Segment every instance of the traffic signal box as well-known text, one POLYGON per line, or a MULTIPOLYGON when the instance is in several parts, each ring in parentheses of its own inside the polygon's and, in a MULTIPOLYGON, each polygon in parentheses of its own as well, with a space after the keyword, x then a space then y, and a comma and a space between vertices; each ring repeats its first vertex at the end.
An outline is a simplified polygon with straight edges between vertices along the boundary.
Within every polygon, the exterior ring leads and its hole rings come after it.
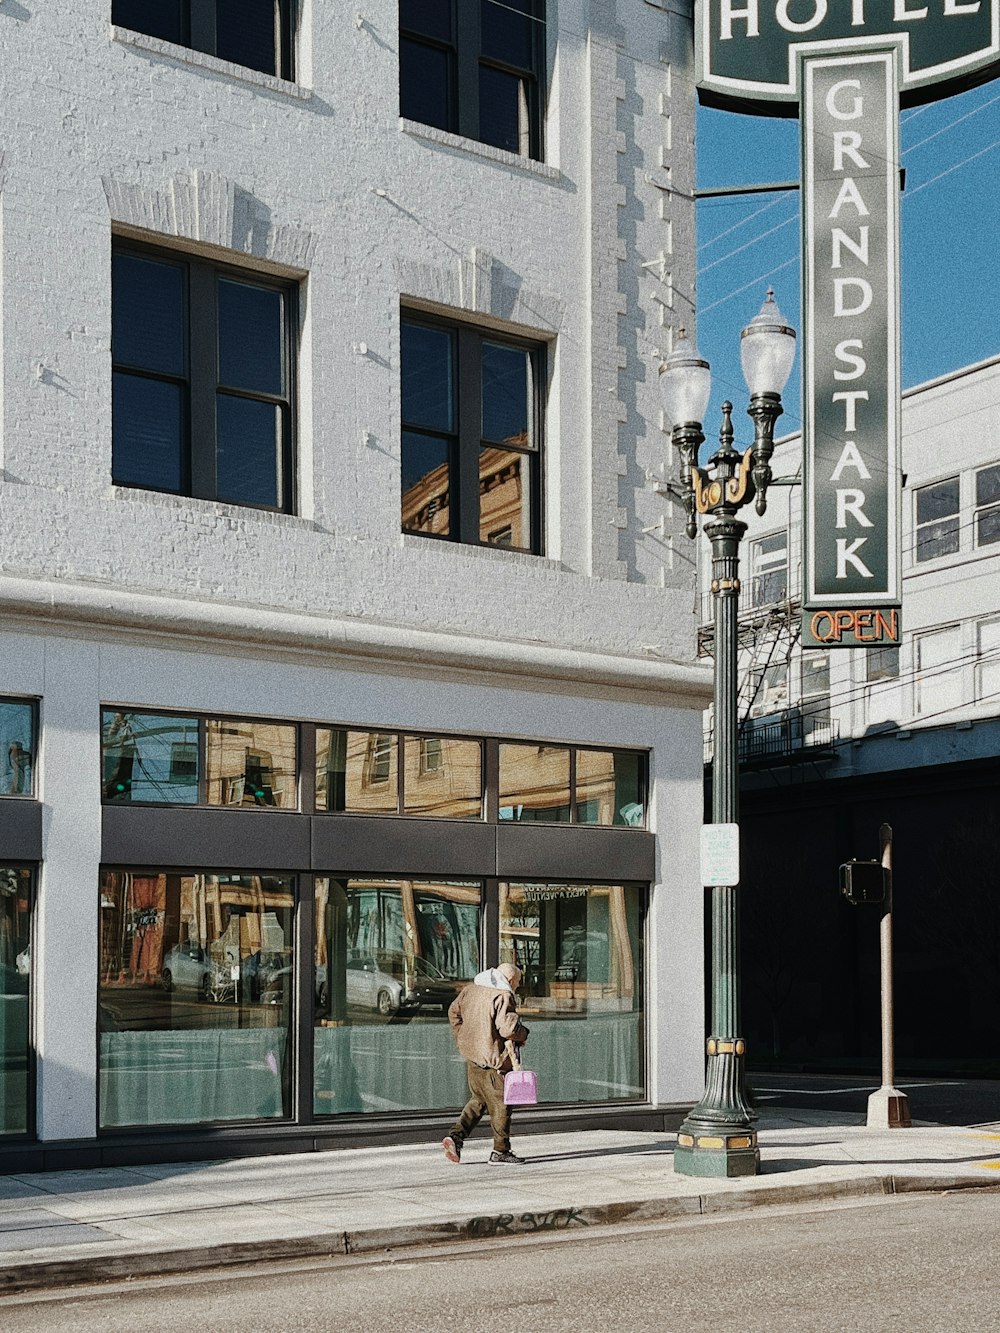
POLYGON ((882 904, 885 900, 885 870, 880 861, 853 860, 840 865, 840 892, 852 905, 871 904, 882 904))

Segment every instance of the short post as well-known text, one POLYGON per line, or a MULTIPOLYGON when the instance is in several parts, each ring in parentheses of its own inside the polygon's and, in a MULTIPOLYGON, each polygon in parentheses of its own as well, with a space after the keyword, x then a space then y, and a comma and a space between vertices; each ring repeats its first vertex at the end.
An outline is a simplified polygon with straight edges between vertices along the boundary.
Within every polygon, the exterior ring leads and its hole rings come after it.
POLYGON ((885 892, 880 927, 881 1026, 882 1067, 880 1088, 869 1096, 867 1112, 867 1127, 880 1129, 910 1127, 911 1121, 907 1095, 894 1087, 893 947, 892 926, 893 887, 892 860, 892 828, 887 824, 881 824, 879 832, 881 860, 884 873, 885 892))

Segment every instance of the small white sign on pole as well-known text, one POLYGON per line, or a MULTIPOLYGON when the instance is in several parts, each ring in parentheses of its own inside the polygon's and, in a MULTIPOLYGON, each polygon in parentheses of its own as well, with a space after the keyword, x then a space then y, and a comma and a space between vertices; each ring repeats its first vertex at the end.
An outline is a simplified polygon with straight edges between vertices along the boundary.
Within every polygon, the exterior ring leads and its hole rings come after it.
POLYGON ((734 823, 703 824, 701 831, 701 875, 703 887, 736 887, 739 883, 739 825, 734 823))

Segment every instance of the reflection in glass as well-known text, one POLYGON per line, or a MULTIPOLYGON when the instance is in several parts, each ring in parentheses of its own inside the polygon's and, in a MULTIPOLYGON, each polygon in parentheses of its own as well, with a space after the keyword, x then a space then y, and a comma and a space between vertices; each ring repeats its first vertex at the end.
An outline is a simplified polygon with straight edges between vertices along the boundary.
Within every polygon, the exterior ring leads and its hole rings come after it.
POLYGON ((531 156, 531 132, 527 83, 523 77, 481 64, 479 94, 480 122, 480 140, 521 156, 531 156))
POLYGON ((444 536, 450 535, 451 473, 450 465, 451 447, 448 440, 404 430, 402 437, 402 527, 407 530, 444 536))
POLYGON ((408 426, 421 427, 440 432, 451 432, 454 428, 453 339, 449 331, 403 320, 401 327, 401 372, 402 420, 408 426))
POLYGON ((577 822, 592 825, 619 825, 642 828, 645 822, 645 756, 637 752, 621 751, 595 751, 578 749, 576 753, 576 782, 577 822))
POLYGON ((531 550, 531 514, 532 510, 531 463, 529 456, 520 452, 503 450, 490 446, 481 449, 479 462, 480 516, 480 540, 485 543, 525 550, 531 550))
POLYGON ((532 405, 534 396, 531 355, 528 350, 484 341, 482 345, 482 438, 487 441, 524 448, 533 446, 532 429, 532 405))
POLYGON ((100 1119, 101 1127, 178 1124, 284 1118, 290 1114, 290 1039, 294 880, 288 876, 246 874, 235 875, 134 870, 102 873, 100 884, 100 1119))
POLYGON ((570 750, 564 747, 533 744, 502 743, 499 748, 499 819, 526 822, 570 822, 570 750))
POLYGON ((280 507, 283 502, 280 471, 283 454, 283 434, 284 408, 278 404, 219 393, 216 400, 217 416, 216 494, 221 501, 272 508, 280 507))
POLYGON ((644 1095, 642 945, 645 891, 633 886, 542 883, 500 883, 500 960, 516 962, 523 974, 518 1010, 531 1030, 528 1056, 546 1100, 565 1102, 639 1099, 644 1095))
POLYGON ((297 767, 296 726, 244 719, 209 719, 206 724, 206 804, 211 805, 245 805, 285 809, 297 809, 297 767))
POLYGON ((320 1115, 369 1111, 433 1109, 462 1104, 467 1097, 464 1062, 458 1054, 445 1015, 458 990, 480 971, 479 947, 481 886, 479 882, 323 878, 316 881, 315 1032, 315 1112, 320 1115))
POLYGON ((399 802, 398 738, 394 733, 365 731, 341 728, 316 728, 316 787, 317 809, 356 813, 397 813, 399 802))
POLYGON ((179 493, 185 486, 183 453, 185 388, 178 384, 117 371, 112 376, 112 479, 115 484, 179 493))
POLYGON ((103 793, 104 801, 182 804, 197 804, 199 800, 199 725, 198 718, 107 709, 102 712, 103 793))
POLYGON ((29 1129, 29 1077, 31 872, 0 865, 0 1135, 25 1135, 29 1129))
POLYGON ((455 130, 452 113, 453 101, 451 91, 453 56, 451 52, 401 36, 399 55, 400 79, 400 115, 414 121, 448 131, 455 130))
POLYGON ((32 796, 34 792, 34 766, 35 744, 34 726, 35 710, 32 702, 6 699, 0 699, 0 796, 32 796))
POLYGON ((482 748, 480 742, 441 737, 406 735, 404 739, 405 780, 404 785, 404 812, 409 814, 458 818, 480 818, 482 813, 482 748))

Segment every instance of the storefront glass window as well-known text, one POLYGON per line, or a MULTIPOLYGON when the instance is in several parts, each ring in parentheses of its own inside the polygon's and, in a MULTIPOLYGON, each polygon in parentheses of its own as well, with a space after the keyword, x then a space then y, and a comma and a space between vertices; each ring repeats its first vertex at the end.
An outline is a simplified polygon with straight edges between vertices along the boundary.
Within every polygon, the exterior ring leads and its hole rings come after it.
POLYGON ((479 972, 481 883, 390 879, 321 879, 316 880, 315 1035, 315 1111, 317 1115, 445 1108, 462 1105, 467 1098, 465 1068, 451 1034, 446 1012, 458 990, 479 972))
POLYGON ((404 739, 404 813, 416 815, 479 819, 482 812, 482 775, 481 746, 479 742, 440 737, 406 735, 404 739))
POLYGON ((290 1115, 291 1058, 293 878, 286 876, 245 874, 235 875, 136 870, 103 872, 100 883, 100 1119, 102 1127, 184 1124, 285 1118, 290 1115))
POLYGON ((29 1129, 29 1078, 31 874, 29 870, 0 866, 0 1135, 25 1135, 29 1129))
POLYGON ((500 770, 499 811, 500 819, 524 822, 570 822, 570 752, 568 748, 541 744, 521 744, 505 743, 500 745, 500 770))
POLYGON ((576 782, 577 822, 584 824, 642 827, 645 821, 645 756, 636 752, 578 750, 576 756, 576 782))
POLYGON ((103 793, 105 801, 118 803, 133 802, 144 803, 197 804, 199 800, 200 768, 199 753, 199 725, 197 717, 109 710, 102 713, 103 765, 103 793))
POLYGON ((293 725, 233 718, 229 719, 209 719, 206 724, 206 804, 213 806, 247 805, 268 808, 297 809, 297 762, 296 729, 293 725))
POLYGON ((316 728, 316 797, 318 810, 358 813, 397 813, 399 805, 399 781, 398 738, 394 733, 335 728, 316 728))
POLYGON ((646 890, 635 886, 598 884, 500 883, 500 960, 516 962, 524 974, 518 1008, 531 1032, 524 1062, 539 1074, 540 1097, 548 1102, 591 1102, 640 1099, 644 1096, 642 938, 646 890))
POLYGON ((35 708, 32 702, 6 699, 0 701, 0 796, 22 796, 29 797, 34 794, 34 765, 35 743, 34 726, 35 708))

